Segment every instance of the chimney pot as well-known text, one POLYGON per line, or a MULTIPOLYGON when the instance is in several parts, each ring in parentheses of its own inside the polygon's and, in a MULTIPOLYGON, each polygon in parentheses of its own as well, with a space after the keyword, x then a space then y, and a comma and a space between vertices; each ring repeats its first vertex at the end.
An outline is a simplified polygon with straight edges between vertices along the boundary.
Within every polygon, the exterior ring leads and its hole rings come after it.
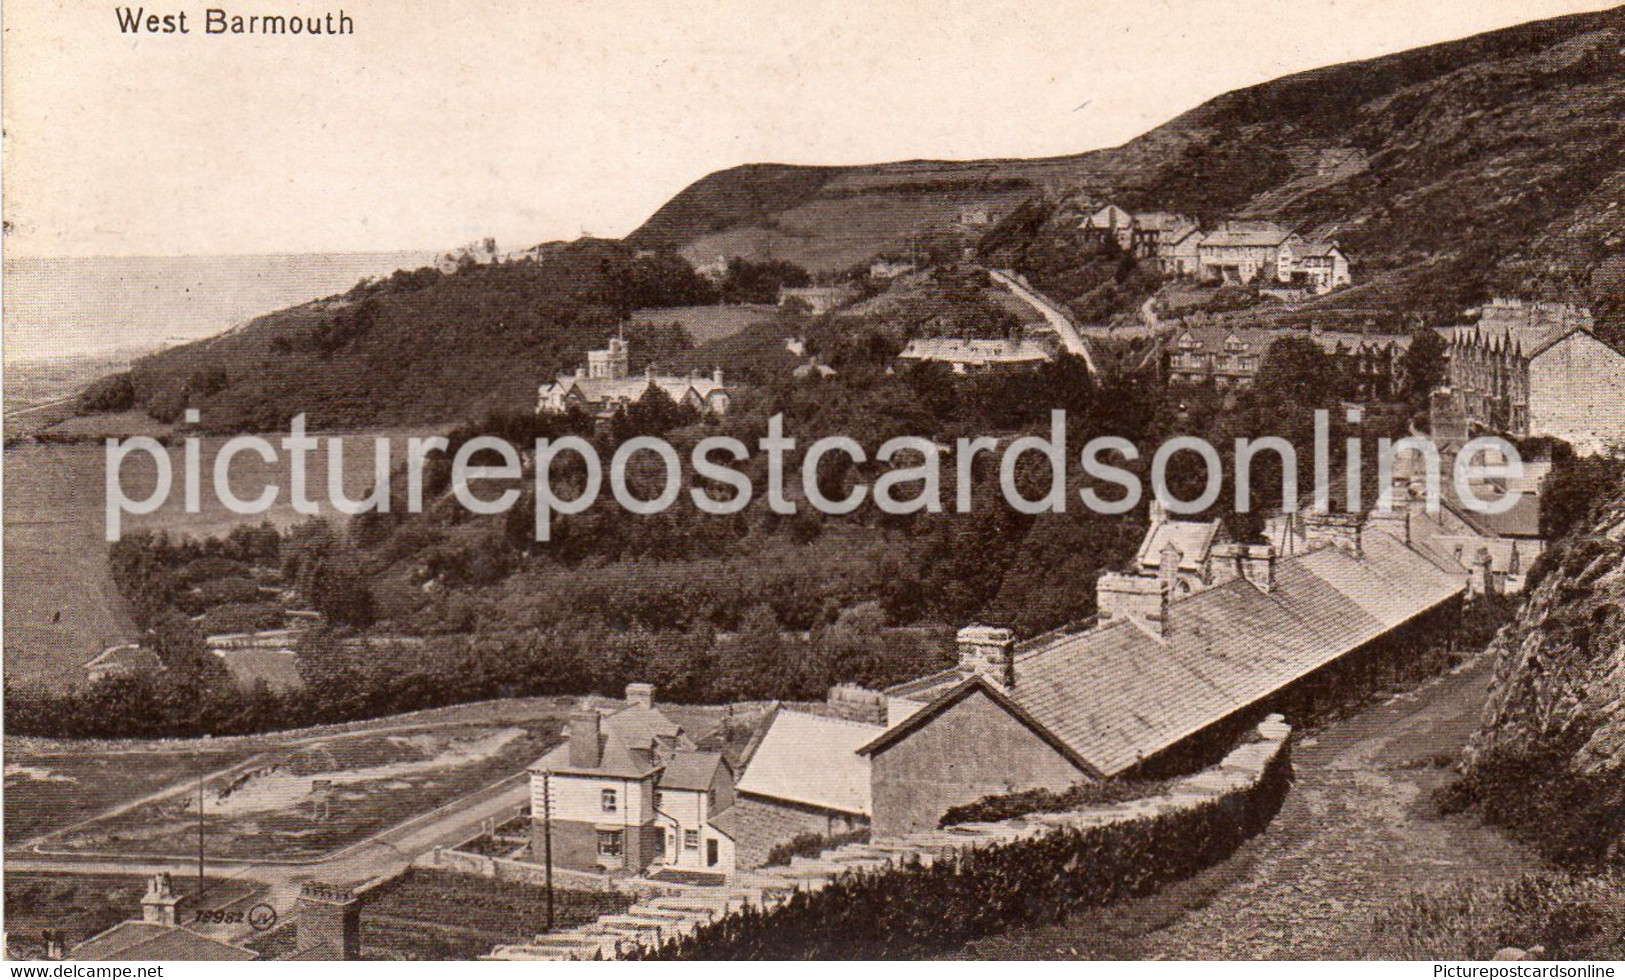
POLYGON ((177 926, 176 908, 179 899, 174 890, 171 876, 168 872, 156 874, 150 878, 147 891, 142 899, 143 922, 153 924, 168 926, 177 926))

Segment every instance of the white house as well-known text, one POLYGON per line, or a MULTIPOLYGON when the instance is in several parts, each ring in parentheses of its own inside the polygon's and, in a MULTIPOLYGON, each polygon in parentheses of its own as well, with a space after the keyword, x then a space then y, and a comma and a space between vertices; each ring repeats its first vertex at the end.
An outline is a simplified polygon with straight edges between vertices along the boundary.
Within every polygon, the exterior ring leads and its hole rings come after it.
POLYGON ((664 867, 731 873, 734 859, 733 837, 718 819, 733 805, 733 774, 720 753, 700 751, 682 729, 654 707, 654 687, 647 684, 628 684, 626 692, 627 706, 607 715, 588 707, 570 718, 565 741, 530 767, 534 857, 550 852, 559 867, 637 874, 664 867))

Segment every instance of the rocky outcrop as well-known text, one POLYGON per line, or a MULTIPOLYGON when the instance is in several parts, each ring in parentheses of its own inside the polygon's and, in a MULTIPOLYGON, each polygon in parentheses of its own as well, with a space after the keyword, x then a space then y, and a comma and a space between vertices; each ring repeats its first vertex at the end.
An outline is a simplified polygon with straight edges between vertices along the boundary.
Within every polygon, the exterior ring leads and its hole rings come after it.
POLYGON ((1480 731, 1473 738, 1466 755, 1468 772, 1494 758, 1514 756, 1547 758, 1567 767, 1572 775, 1592 777, 1615 775, 1625 781, 1625 492, 1621 492, 1590 529, 1570 536, 1541 559, 1531 575, 1542 575, 1515 621, 1502 631, 1489 651, 1495 658, 1495 675, 1480 731))

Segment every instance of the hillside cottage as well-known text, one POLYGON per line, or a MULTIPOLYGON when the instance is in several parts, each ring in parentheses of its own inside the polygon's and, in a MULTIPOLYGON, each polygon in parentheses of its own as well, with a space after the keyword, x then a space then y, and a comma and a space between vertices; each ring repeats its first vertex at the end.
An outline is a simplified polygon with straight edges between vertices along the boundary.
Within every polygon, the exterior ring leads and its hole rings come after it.
POLYGON ((802 306, 811 315, 820 316, 831 312, 848 303, 854 296, 853 290, 846 286, 814 286, 810 287, 780 287, 778 302, 779 307, 794 306, 802 306))
POLYGON ((1011 340, 947 338, 921 338, 910 341, 897 358, 901 363, 947 363, 956 374, 982 373, 996 370, 1029 369, 1053 360, 1053 351, 1044 344, 1031 339, 1011 340))
POLYGON ((1099 624, 1088 631, 1055 633, 1018 645, 1008 631, 979 627, 962 631, 958 666, 889 690, 892 727, 858 750, 871 762, 874 834, 882 839, 934 827, 946 809, 992 795, 1038 788, 1060 791, 1080 781, 1145 770, 1149 764, 1226 732, 1225 723, 1261 706, 1332 663, 1448 617, 1466 583, 1384 530, 1335 515, 1308 525, 1308 552, 1282 559, 1271 546, 1224 546, 1216 558, 1213 585, 1181 597, 1173 575, 1106 574, 1098 581, 1099 624))
POLYGON ((1270 221, 1226 221, 1205 236, 1198 247, 1199 278, 1229 285, 1243 285, 1256 281, 1290 281, 1292 268, 1290 256, 1292 249, 1305 245, 1304 240, 1289 229, 1270 221), (1283 264, 1283 248, 1287 256, 1283 264))
POLYGON ((539 857, 550 849, 555 863, 560 867, 637 874, 656 866, 727 874, 734 868, 734 840, 727 815, 734 801, 734 772, 720 753, 700 751, 682 729, 654 707, 654 687, 647 684, 628 684, 625 708, 607 715, 589 707, 570 718, 564 742, 530 767, 533 838, 533 854, 539 857))
POLYGON ((856 751, 884 731, 884 726, 850 719, 812 714, 778 707, 761 726, 736 789, 736 802, 729 819, 736 833, 738 866, 744 868, 762 865, 772 847, 808 833, 828 837, 868 827, 872 813, 869 760, 856 751))

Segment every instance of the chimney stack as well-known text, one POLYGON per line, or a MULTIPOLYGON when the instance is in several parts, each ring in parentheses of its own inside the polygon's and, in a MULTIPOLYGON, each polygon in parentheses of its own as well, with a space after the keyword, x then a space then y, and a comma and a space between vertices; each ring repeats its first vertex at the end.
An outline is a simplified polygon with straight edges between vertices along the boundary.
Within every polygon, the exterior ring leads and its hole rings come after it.
POLYGON ((974 624, 960 630, 956 637, 960 669, 973 671, 1004 687, 1011 687, 1015 685, 1014 666, 1015 638, 1011 629, 974 624))
POLYGON ((585 709, 572 715, 569 724, 569 763, 572 768, 595 769, 601 764, 601 717, 595 709, 585 709))
POLYGON ((1358 558, 1364 556, 1362 539, 1365 518, 1363 514, 1339 512, 1329 513, 1311 513, 1304 515, 1306 545, 1310 550, 1322 545, 1331 544, 1353 557, 1358 558))
POLYGON ((177 926, 176 908, 179 898, 174 891, 172 878, 169 873, 158 873, 149 878, 148 888, 141 901, 144 923, 168 926, 177 926))
POLYGON ((1224 580, 1239 578, 1246 580, 1267 594, 1274 589, 1276 575, 1277 551, 1272 545, 1250 545, 1226 543, 1215 546, 1212 553, 1225 569, 1224 580))
POLYGON ((1158 567, 1159 577, 1171 586, 1177 581, 1184 552, 1170 539, 1165 544, 1159 555, 1159 563, 1158 567))
POLYGON ((1114 573, 1104 573, 1097 581, 1097 605, 1099 621, 1104 624, 1126 619, 1137 623, 1154 635, 1161 637, 1167 635, 1171 589, 1168 581, 1162 578, 1114 573))
POLYGON ((655 690, 654 685, 649 683, 628 683, 625 689, 625 700, 634 706, 649 709, 654 708, 655 690))
POLYGON ((716 385, 720 386, 724 386, 724 374, 722 369, 719 367, 714 367, 713 374, 713 380, 716 385))
POLYGON ((352 961, 360 959, 360 901, 350 889, 315 881, 304 883, 297 905, 296 952, 305 958, 352 961))

